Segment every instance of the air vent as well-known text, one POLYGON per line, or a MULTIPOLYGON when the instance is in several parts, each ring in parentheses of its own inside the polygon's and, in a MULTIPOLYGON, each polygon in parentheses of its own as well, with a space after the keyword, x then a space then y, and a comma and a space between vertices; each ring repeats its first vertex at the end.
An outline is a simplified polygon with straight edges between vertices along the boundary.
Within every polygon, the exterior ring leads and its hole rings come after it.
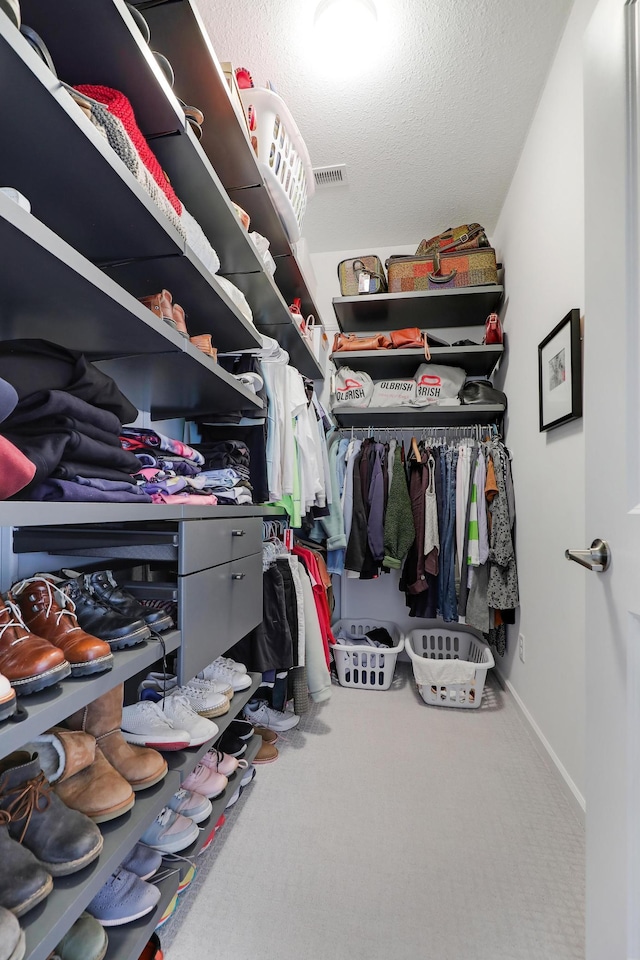
POLYGON ((321 187, 342 186, 347 184, 348 182, 346 165, 343 164, 325 167, 318 167, 313 169, 315 183, 316 187, 321 187))

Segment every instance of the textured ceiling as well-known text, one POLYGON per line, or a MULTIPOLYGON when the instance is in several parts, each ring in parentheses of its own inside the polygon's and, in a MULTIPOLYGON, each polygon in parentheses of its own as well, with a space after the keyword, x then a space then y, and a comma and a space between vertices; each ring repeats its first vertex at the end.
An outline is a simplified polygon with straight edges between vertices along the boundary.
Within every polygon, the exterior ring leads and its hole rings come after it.
POLYGON ((318 189, 307 211, 304 230, 311 252, 352 249, 412 242, 458 223, 478 221, 493 231, 571 4, 571 0, 400 0, 376 0, 380 37, 367 62, 351 64, 346 74, 329 74, 314 45, 313 16, 318 0, 198 0, 218 57, 249 68, 257 86, 270 78, 292 111, 307 145, 314 166, 347 163, 349 186, 318 189))

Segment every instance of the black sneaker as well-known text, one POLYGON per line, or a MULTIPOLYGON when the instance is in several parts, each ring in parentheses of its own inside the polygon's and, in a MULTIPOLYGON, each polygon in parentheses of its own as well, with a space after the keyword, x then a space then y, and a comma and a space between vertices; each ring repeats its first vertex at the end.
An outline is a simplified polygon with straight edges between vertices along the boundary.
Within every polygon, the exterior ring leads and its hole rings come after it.
POLYGON ((216 744, 217 749, 224 753, 237 758, 242 756, 247 751, 247 742, 234 734, 227 730, 220 738, 216 744))
POLYGON ((243 740, 250 740, 254 733, 254 726, 249 721, 238 719, 234 719, 229 725, 225 733, 240 739, 243 740))
POLYGON ((80 575, 63 579, 54 578, 58 585, 63 588, 75 605, 75 610, 79 624, 87 632, 109 643, 113 650, 135 646, 150 638, 151 631, 144 621, 139 619, 130 619, 121 615, 94 593, 89 582, 89 575, 80 575))
POLYGON ((143 620, 153 631, 162 632, 173 628, 173 620, 166 612, 162 610, 145 607, 134 597, 119 586, 110 570, 104 570, 85 575, 88 579, 93 592, 118 613, 130 620, 143 620))

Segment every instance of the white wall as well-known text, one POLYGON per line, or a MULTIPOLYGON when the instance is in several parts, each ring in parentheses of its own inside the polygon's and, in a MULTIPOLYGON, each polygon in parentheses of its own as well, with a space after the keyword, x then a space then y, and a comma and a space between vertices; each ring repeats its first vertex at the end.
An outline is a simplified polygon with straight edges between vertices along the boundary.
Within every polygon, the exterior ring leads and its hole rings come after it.
MULTIPOLYGON (((506 302, 503 312, 509 352, 499 376, 509 397, 508 443, 512 451, 517 503, 517 546, 521 593, 520 623, 510 629, 508 653, 498 667, 554 757, 579 802, 583 804, 585 776, 585 702, 584 601, 587 581, 583 571, 563 559, 566 546, 585 546, 585 472, 583 426, 581 420, 543 435, 538 430, 537 345, 571 308, 584 306, 583 134, 581 37, 597 0, 576 0, 538 107, 493 238, 505 268, 506 302), (525 664, 518 659, 518 631, 525 635, 525 664)), ((421 237, 404 247, 331 252, 311 256, 318 282, 317 301, 326 326, 337 329, 330 299, 340 293, 335 267, 342 258, 377 252, 383 261, 391 253, 413 253, 421 237)), ((395 606, 395 583, 388 577, 376 584, 349 584, 348 610, 355 616, 365 599, 359 594, 376 589, 373 606, 392 607, 399 620, 403 605, 395 606)))
POLYGON ((521 589, 520 630, 525 636, 525 664, 518 659, 517 628, 512 628, 508 654, 499 666, 580 795, 584 797, 585 769, 585 572, 564 560, 564 548, 585 545, 585 470, 583 424, 580 420, 545 434, 538 431, 537 345, 571 308, 584 306, 583 122, 582 111, 582 36, 596 0, 576 0, 497 225, 493 240, 505 265, 506 302, 503 319, 508 338, 508 357, 501 373, 509 400, 508 441, 512 451, 517 503, 517 549, 521 589))

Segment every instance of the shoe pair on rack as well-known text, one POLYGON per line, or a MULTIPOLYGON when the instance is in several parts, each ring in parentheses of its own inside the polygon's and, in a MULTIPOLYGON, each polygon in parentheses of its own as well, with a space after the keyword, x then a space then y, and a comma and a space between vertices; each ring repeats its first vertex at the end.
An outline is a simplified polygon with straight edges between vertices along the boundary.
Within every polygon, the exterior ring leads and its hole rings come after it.
POLYGON ((255 726, 248 720, 236 719, 229 726, 221 738, 217 745, 219 749, 235 757, 240 757, 245 753, 250 739, 256 734, 262 738, 262 744, 253 761, 254 764, 263 764, 273 762, 278 759, 279 753, 274 745, 278 738, 278 733, 263 727, 255 726))
MULTIPOLYGON (((149 638, 152 630, 164 630, 172 626, 172 621, 164 612, 146 608, 119 588, 110 571, 100 571, 87 574, 65 570, 62 577, 51 574, 38 575, 16 583, 0 606, 0 670, 18 694, 34 693, 58 682, 68 676, 85 676, 111 669, 113 662, 113 651, 135 645, 149 638)), ((0 686, 0 720, 13 712, 10 695, 0 686)))
POLYGON ((148 308, 157 317, 165 321, 203 352, 217 361, 217 349, 213 347, 211 335, 205 334, 190 337, 186 324, 184 309, 178 304, 173 301, 172 294, 164 288, 160 293, 140 298, 140 302, 148 308))
POLYGON ((160 889, 152 883, 148 882, 156 873, 162 865, 162 853, 140 842, 136 844, 130 854, 113 872, 88 905, 86 909, 94 924, 97 920, 101 927, 119 926, 131 922, 148 914, 156 907, 161 895, 160 889))
POLYGON ((250 700, 244 708, 243 713, 245 719, 259 726, 278 733, 286 731, 295 727, 299 724, 301 718, 289 710, 282 711, 276 710, 269 706, 265 700, 250 700))

